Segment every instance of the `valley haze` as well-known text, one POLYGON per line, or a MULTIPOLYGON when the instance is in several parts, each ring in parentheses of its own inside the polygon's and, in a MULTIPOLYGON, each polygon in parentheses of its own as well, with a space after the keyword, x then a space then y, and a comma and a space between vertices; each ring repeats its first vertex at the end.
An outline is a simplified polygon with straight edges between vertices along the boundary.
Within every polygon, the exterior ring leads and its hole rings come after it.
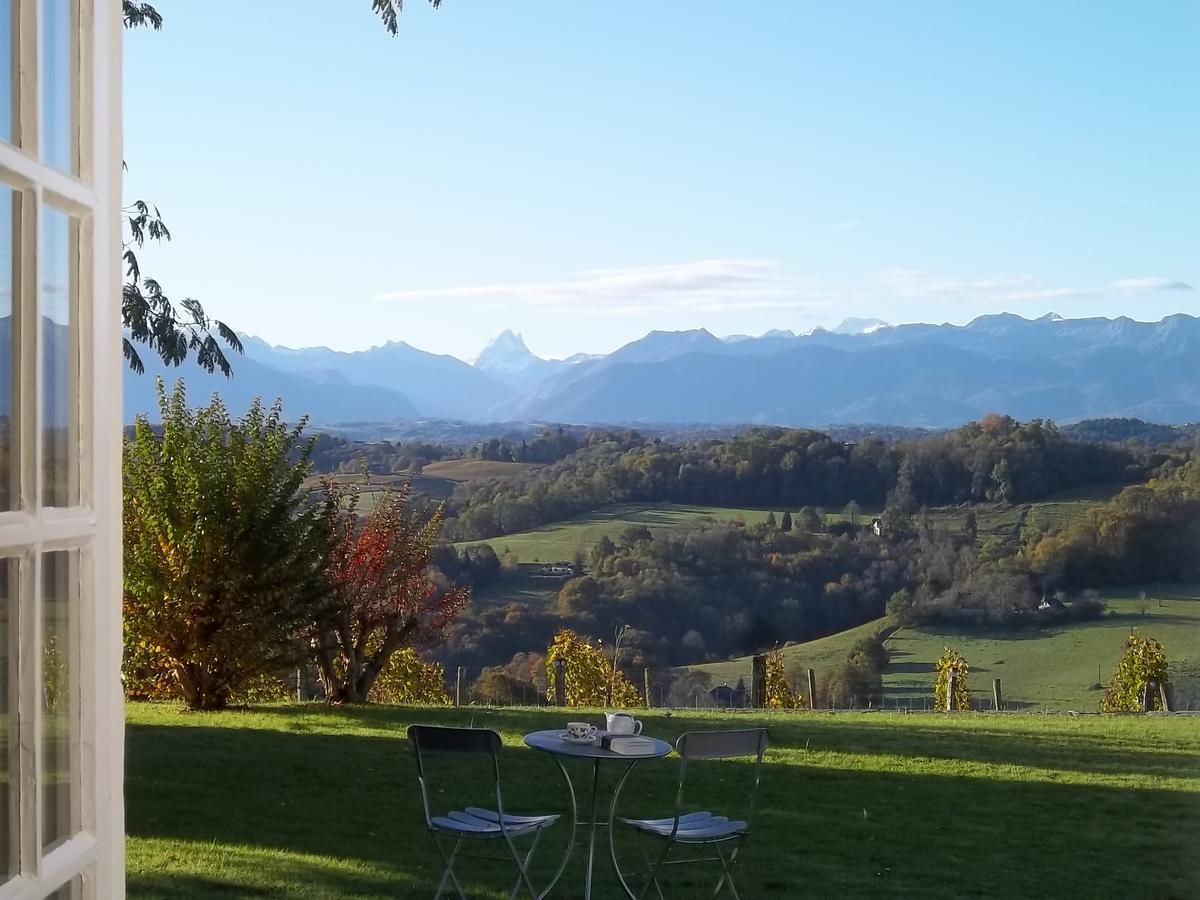
POLYGON ((1181 313, 1150 323, 1125 317, 1068 319, 1052 314, 1033 319, 1002 313, 981 316, 964 325, 890 324, 874 319, 848 319, 840 328, 799 334, 780 329, 758 336, 718 337, 706 330, 653 331, 611 353, 556 360, 537 358, 513 331, 504 331, 471 363, 394 340, 364 351, 344 352, 322 347, 290 349, 244 334, 245 356, 235 358, 233 378, 207 374, 190 364, 172 370, 155 361, 143 376, 125 372, 126 419, 155 410, 153 374, 169 382, 183 376, 194 404, 218 390, 235 411, 255 397, 284 399, 288 415, 308 414, 314 424, 454 419, 473 422, 544 421, 580 424, 752 424, 792 426, 861 422, 947 428, 995 411, 1022 419, 1045 418, 1063 422, 1097 417, 1130 417, 1173 424, 1200 420, 1200 318, 1181 313))

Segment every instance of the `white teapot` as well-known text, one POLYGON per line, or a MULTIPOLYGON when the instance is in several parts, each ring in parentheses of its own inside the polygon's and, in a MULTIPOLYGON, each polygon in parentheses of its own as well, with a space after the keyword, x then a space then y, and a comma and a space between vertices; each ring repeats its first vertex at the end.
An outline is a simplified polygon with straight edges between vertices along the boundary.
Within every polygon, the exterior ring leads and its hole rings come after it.
POLYGON ((642 732, 643 723, 628 713, 622 712, 606 713, 606 730, 611 735, 636 735, 642 732))

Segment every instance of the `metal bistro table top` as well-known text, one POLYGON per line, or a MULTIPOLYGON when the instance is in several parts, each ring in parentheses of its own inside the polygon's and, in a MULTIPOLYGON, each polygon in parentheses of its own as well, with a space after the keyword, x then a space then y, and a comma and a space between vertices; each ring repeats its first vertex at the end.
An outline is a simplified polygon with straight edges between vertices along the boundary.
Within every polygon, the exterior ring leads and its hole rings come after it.
POLYGON ((593 744, 575 744, 562 740, 560 736, 566 729, 550 729, 527 734, 524 739, 526 744, 531 748, 562 756, 603 760, 621 760, 629 762, 644 759, 661 758, 671 753, 673 749, 670 743, 642 734, 655 744, 653 752, 640 754, 623 754, 604 749, 600 746, 599 735, 593 744))

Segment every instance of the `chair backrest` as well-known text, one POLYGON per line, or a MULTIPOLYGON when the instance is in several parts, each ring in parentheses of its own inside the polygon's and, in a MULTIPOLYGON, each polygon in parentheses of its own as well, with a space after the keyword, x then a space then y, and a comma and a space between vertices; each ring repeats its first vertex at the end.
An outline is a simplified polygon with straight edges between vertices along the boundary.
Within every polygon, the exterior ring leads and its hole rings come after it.
POLYGON ((429 755, 450 755, 462 757, 477 757, 490 760, 498 811, 503 811, 500 793, 499 752, 502 745, 500 736, 492 729, 420 725, 411 725, 406 732, 413 747, 417 765, 419 786, 427 824, 432 816, 428 800, 425 759, 429 755))
POLYGON ((684 791, 689 761, 696 760, 715 760, 754 757, 753 785, 749 797, 749 812, 744 818, 748 828, 755 812, 763 758, 768 746, 768 732, 766 728, 683 733, 676 741, 676 750, 681 757, 675 815, 677 830, 684 799, 684 791))
POLYGON ((501 745, 499 735, 491 729, 421 725, 412 725, 408 728, 407 735, 419 755, 423 753, 448 753, 494 755, 498 753, 501 745))
POLYGON ((676 748, 679 755, 685 759, 715 759, 753 756, 760 757, 765 752, 768 742, 767 728, 749 729, 703 732, 691 732, 681 735, 677 741, 676 748))

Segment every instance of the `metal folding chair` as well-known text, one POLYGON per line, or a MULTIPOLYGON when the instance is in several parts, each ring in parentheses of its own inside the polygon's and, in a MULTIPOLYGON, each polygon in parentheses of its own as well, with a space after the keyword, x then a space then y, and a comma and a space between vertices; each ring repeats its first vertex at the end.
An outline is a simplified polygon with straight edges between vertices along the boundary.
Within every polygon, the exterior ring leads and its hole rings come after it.
MULTIPOLYGON (((465 840, 503 840, 519 873, 510 898, 515 900, 523 887, 534 900, 540 897, 529 877, 529 866, 544 829, 559 818, 558 814, 526 816, 505 813, 501 793, 499 764, 500 736, 490 729, 412 725, 407 733, 415 752, 421 799, 427 827, 445 867, 434 900, 440 900, 449 882, 462 900, 468 899, 454 871, 455 860, 473 855, 460 852, 465 840), (470 806, 438 815, 431 813, 425 758, 432 754, 451 754, 459 756, 489 758, 491 762, 495 796, 495 810, 470 806), (527 851, 522 855, 514 842, 531 834, 533 839, 527 851), (448 852, 442 842, 453 843, 448 852)), ((497 859, 494 855, 475 858, 497 859)))
POLYGON ((658 876, 665 866, 711 861, 721 863, 722 873, 713 891, 714 898, 726 887, 735 900, 740 899, 732 877, 748 835, 756 805, 763 757, 768 745, 768 737, 766 728, 744 730, 684 733, 677 741, 676 749, 681 758, 674 814, 670 817, 653 819, 620 819, 635 830, 663 841, 663 846, 656 859, 647 854, 648 875, 637 897, 645 897, 652 885, 660 900, 665 900, 658 876), (689 761, 737 758, 755 757, 753 779, 747 815, 744 819, 733 819, 707 811, 684 812, 684 794, 689 761), (670 860, 671 852, 681 846, 710 847, 715 855, 670 860))

